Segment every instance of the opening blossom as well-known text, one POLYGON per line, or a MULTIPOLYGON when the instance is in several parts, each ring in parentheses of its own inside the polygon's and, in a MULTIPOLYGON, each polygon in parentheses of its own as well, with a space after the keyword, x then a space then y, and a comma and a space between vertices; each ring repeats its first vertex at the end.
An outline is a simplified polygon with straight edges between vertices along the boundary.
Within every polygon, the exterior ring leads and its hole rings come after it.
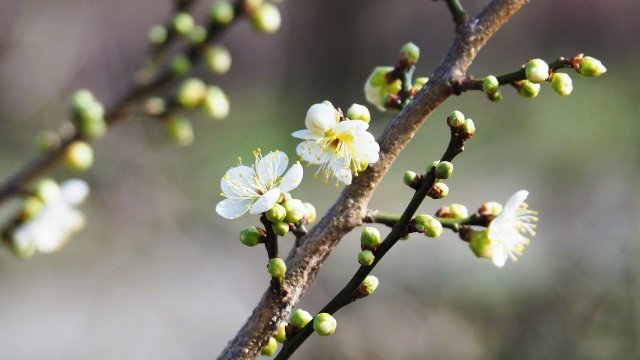
POLYGON ((285 153, 280 151, 270 152, 263 157, 259 149, 253 153, 255 157, 255 164, 250 167, 242 164, 240 157, 238 166, 230 169, 221 180, 222 196, 227 198, 218 203, 216 207, 217 213, 225 218, 232 219, 240 217, 248 211, 252 214, 262 213, 272 208, 276 203, 282 193, 295 189, 301 182, 303 175, 303 169, 299 163, 294 164, 285 174, 289 159, 285 153))
POLYGON ((318 172, 322 172, 326 184, 330 178, 337 177, 336 188, 340 181, 348 185, 352 183, 352 176, 357 176, 359 171, 364 170, 368 164, 377 162, 379 157, 379 145, 371 133, 367 132, 368 123, 361 120, 342 119, 336 109, 328 102, 312 105, 308 111, 305 120, 306 130, 299 130, 292 134, 295 138, 306 139, 296 147, 298 155, 310 164, 320 165, 318 172))

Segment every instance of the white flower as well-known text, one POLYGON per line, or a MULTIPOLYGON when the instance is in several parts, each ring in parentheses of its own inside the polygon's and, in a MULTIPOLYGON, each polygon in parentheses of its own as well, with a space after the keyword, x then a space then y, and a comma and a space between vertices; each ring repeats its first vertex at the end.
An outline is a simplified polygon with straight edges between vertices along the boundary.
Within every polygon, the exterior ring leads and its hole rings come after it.
POLYGON ((525 246, 529 244, 529 239, 522 235, 527 233, 534 237, 536 225, 532 223, 537 221, 537 212, 528 210, 525 201, 528 195, 528 191, 522 190, 515 193, 507 202, 499 216, 492 220, 488 227, 487 234, 490 243, 493 263, 498 267, 503 267, 507 259, 517 260, 516 255, 520 256, 525 246))
POLYGON ((222 216, 229 219, 237 218, 248 211, 252 214, 257 214, 265 212, 273 207, 282 193, 293 190, 299 185, 303 175, 302 166, 298 163, 294 164, 281 178, 287 167, 289 159, 285 153, 279 151, 271 152, 263 157, 259 149, 254 152, 255 160, 255 166, 245 166, 240 162, 237 167, 229 169, 221 181, 222 195, 227 198, 219 202, 216 207, 216 211, 222 216))
POLYGON ((401 89, 401 80, 398 79, 390 83, 387 83, 386 74, 393 71, 393 67, 380 66, 375 68, 368 78, 365 83, 364 90, 366 100, 377 107, 381 111, 386 111, 385 104, 387 100, 387 96, 391 94, 397 94, 401 89))
POLYGON ((73 179, 63 182, 60 186, 60 196, 51 199, 45 203, 43 209, 33 218, 17 227, 13 234, 14 245, 17 251, 28 256, 33 254, 36 250, 41 252, 48 253, 58 250, 65 245, 72 235, 80 231, 85 225, 84 215, 74 207, 84 201, 89 192, 89 186, 85 181, 78 179, 73 179))
POLYGON ((335 117, 336 112, 332 105, 324 103, 314 105, 309 109, 305 122, 307 129, 296 131, 292 135, 297 138, 306 139, 296 147, 298 155, 311 164, 320 165, 318 172, 322 172, 326 184, 331 177, 337 177, 336 187, 340 181, 348 185, 352 183, 352 175, 357 176, 368 164, 377 162, 379 155, 379 146, 372 134, 366 131, 369 124, 361 120, 348 120, 340 121, 335 117))

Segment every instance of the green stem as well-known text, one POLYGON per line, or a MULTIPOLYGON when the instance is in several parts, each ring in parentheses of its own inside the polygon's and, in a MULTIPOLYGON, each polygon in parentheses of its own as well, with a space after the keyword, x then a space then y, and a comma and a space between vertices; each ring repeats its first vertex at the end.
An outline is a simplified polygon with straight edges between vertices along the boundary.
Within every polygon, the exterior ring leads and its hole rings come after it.
POLYGON ((446 0, 449 9, 453 16, 454 21, 456 24, 460 24, 467 20, 467 14, 458 0, 446 0))

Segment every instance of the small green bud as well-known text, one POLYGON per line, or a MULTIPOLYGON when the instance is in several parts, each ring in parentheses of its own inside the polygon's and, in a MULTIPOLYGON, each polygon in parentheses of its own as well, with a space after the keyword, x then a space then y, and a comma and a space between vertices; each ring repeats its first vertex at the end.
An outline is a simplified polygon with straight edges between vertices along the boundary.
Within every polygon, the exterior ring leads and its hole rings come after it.
POLYGON ((449 191, 449 190, 448 186, 444 183, 440 182, 433 185, 433 186, 428 193, 428 196, 434 199, 441 199, 447 196, 449 191))
POLYGON ((247 246, 252 247, 257 245, 263 241, 263 235, 255 226, 251 226, 244 229, 240 232, 239 238, 242 243, 247 246))
POLYGON ((493 258, 493 249, 491 243, 491 241, 488 237, 486 230, 477 231, 472 229, 469 234, 469 246, 476 256, 480 258, 493 258))
POLYGON ((432 162, 426 167, 425 172, 428 173, 437 166, 440 162, 441 161, 437 160, 432 162))
POLYGON ((419 89, 421 88, 428 83, 429 78, 427 77, 419 77, 413 80, 413 87, 419 89))
POLYGON ((607 71, 606 67, 598 60, 594 58, 589 56, 585 56, 582 60, 578 67, 577 71, 581 76, 586 77, 597 77, 602 75, 607 71))
POLYGON ((570 94, 573 90, 572 81, 571 77, 567 74, 563 73, 554 73, 551 78, 551 83, 553 90, 557 93, 562 96, 566 96, 570 94))
POLYGON ((498 80, 495 76, 491 75, 486 77, 485 77, 482 88, 485 93, 489 94, 493 94, 497 92, 499 88, 499 84, 498 80))
POLYGON ((23 200, 21 209, 20 214, 20 221, 27 221, 37 216, 44 207, 44 203, 39 197, 35 196, 28 196, 23 200))
POLYGON ((107 130, 107 125, 104 116, 104 108, 102 104, 98 102, 95 102, 87 108, 87 112, 79 116, 78 126, 78 130, 81 134, 90 139, 99 138, 106 134, 107 130))
POLYGON ((194 140, 194 135, 193 128, 189 120, 182 116, 178 115, 174 115, 167 121, 166 126, 167 131, 171 139, 179 145, 184 146, 188 146, 192 144, 194 140))
POLYGON ((358 262, 362 265, 366 266, 370 266, 374 261, 375 260, 375 256, 371 250, 362 250, 358 255, 358 262))
POLYGON ((178 76, 186 74, 190 69, 191 65, 191 63, 189 59, 186 55, 182 54, 180 54, 173 58, 171 62, 171 71, 174 75, 178 76))
POLYGON ((275 332, 274 337, 278 343, 283 343, 287 340, 286 335, 286 329, 287 323, 285 322, 281 322, 276 333, 275 332))
POLYGON ((278 344, 275 338, 273 337, 269 337, 267 344, 261 350, 260 354, 264 356, 270 356, 274 355, 277 350, 277 344, 278 344))
POLYGON ((172 24, 173 28, 178 34, 183 35, 187 35, 193 30, 195 23, 193 18, 190 14, 183 12, 179 12, 173 17, 172 24))
POLYGON ((488 98, 492 101, 495 102, 501 102, 503 97, 500 91, 496 91, 496 92, 491 94, 487 94, 488 98))
POLYGON ((197 25, 193 27, 193 28, 189 33, 188 35, 191 42, 195 44, 200 44, 204 42, 206 40, 207 36, 207 31, 204 27, 200 25, 197 25))
POLYGON ((475 125, 472 119, 467 119, 465 121, 463 129, 464 133, 468 134, 468 135, 472 136, 474 135, 476 130, 475 125))
POLYGON ((530 82, 530 81, 526 80, 522 80, 519 88, 518 91, 521 96, 527 98, 535 98, 538 94, 540 90, 540 84, 530 82))
POLYGON ((448 116, 447 121, 448 126, 452 127, 453 128, 461 128, 463 127, 465 122, 465 118, 463 114, 459 111, 454 111, 448 116))
POLYGON ((461 204, 451 204, 449 207, 450 212, 452 216, 452 218, 457 219, 467 218, 469 216, 467 207, 461 204))
POLYGON ((546 80, 549 76, 549 67, 547 63, 543 60, 539 59, 533 59, 528 62, 525 67, 525 74, 527 79, 532 83, 537 84, 542 82, 546 80))
POLYGON ((367 295, 371 295, 377 288, 379 284, 379 280, 375 276, 371 275, 368 275, 362 283, 359 288, 361 290, 367 295))
POLYGON ((503 206, 499 203, 495 202, 489 202, 482 204, 482 205, 478 211, 479 214, 484 215, 490 215, 494 217, 495 217, 501 214, 503 210, 503 206))
POLYGON ((72 104, 74 111, 79 112, 84 111, 84 109, 93 104, 96 100, 93 94, 89 90, 85 89, 81 89, 76 91, 72 99, 72 104))
POLYGON ((145 113, 150 116, 160 116, 166 112, 166 103, 162 98, 158 97, 150 97, 144 101, 142 106, 145 113))
POLYGON ((401 52, 401 56, 406 56, 410 63, 413 64, 417 63, 420 54, 420 50, 418 46, 411 42, 408 42, 402 47, 401 52))
POLYGON ((337 324, 336 319, 331 315, 327 313, 319 313, 314 317, 313 324, 313 329, 321 336, 326 336, 331 335, 335 331, 337 324))
POLYGON ((445 179, 449 178, 452 174, 453 170, 453 164, 447 161, 440 161, 436 167, 436 178, 439 179, 445 179))
POLYGON ((284 219, 285 223, 296 223, 300 221, 304 216, 304 209, 305 211, 304 205, 301 200, 297 199, 288 199, 282 204, 286 211, 286 215, 284 219))
POLYGON ((434 217, 430 215, 420 214, 415 217, 414 222, 416 230, 422 233, 426 236, 431 237, 439 237, 443 230, 441 223, 434 217))
POLYGON ((214 22, 223 25, 229 24, 234 18, 234 9, 232 5, 227 1, 215 1, 211 6, 210 12, 211 18, 214 22))
POLYGON ((207 49, 204 55, 204 60, 207 67, 212 73, 220 75, 228 72, 231 66, 232 62, 231 54, 227 48, 221 45, 213 45, 207 49))
POLYGON ((304 328, 313 318, 308 312, 301 309, 296 309, 292 314, 290 318, 290 323, 297 328, 300 329, 304 328))
POLYGON ((34 195, 37 197, 45 204, 56 201, 60 199, 62 195, 61 190, 57 182, 50 178, 44 178, 37 182, 34 188, 34 195))
POLYGON ((77 171, 84 171, 88 169, 92 166, 94 157, 93 150, 91 146, 87 143, 83 141, 74 141, 67 147, 64 153, 63 158, 65 164, 69 169, 77 171))
POLYGON ((357 104, 353 104, 347 111, 346 117, 349 119, 354 120, 361 120, 367 123, 369 123, 371 119, 371 116, 369 110, 365 106, 357 104))
POLYGON ((270 3, 264 3, 259 5, 251 15, 251 23, 254 29, 259 32, 267 34, 271 34, 276 32, 280 28, 281 24, 281 17, 279 9, 274 5, 270 3))
POLYGON ((152 44, 156 45, 160 45, 164 43, 166 41, 167 37, 167 31, 165 27, 160 25, 154 25, 149 31, 149 39, 152 44))
POLYGON ((366 249, 370 249, 374 250, 377 249, 381 242, 380 234, 377 228, 373 227, 368 227, 368 226, 363 229, 360 239, 362 246, 366 249))
POLYGON ((279 221, 277 222, 273 222, 271 226, 274 233, 279 236, 285 236, 289 231, 290 227, 288 223, 283 221, 279 221))
POLYGON ((417 175, 415 172, 411 171, 406 171, 403 176, 403 181, 405 185, 410 186, 414 184, 416 180, 417 175))
POLYGON ((206 95, 204 99, 203 106, 205 113, 209 116, 214 120, 221 120, 227 117, 230 111, 230 106, 229 99, 222 89, 220 87, 211 85, 207 87, 206 95))
POLYGON ((304 209, 304 219, 306 219, 307 223, 311 223, 315 221, 316 219, 316 210, 314 206, 310 203, 307 202, 303 203, 304 209))
POLYGON ((285 217, 286 216, 286 212, 285 208, 281 205, 276 203, 272 208, 265 212, 265 215, 268 220, 274 223, 282 221, 285 217))
POLYGON ((177 99, 180 105, 187 108, 192 108, 197 106, 203 102, 207 94, 207 87, 203 81, 197 78, 191 78, 184 80, 179 89, 178 88, 177 99))
POLYGON ((273 258, 269 260, 268 269, 269 274, 273 277, 280 278, 284 277, 287 269, 286 265, 283 259, 279 258, 273 258))

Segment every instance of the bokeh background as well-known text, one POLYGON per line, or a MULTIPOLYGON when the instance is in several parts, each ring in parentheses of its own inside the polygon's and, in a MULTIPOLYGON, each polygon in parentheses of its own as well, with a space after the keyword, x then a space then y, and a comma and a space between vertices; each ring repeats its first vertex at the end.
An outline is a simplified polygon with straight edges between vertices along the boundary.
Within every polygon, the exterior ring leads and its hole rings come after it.
MULTIPOLYGON (((450 232, 435 240, 417 236, 398 244, 374 272, 381 283, 375 295, 339 311, 337 332, 329 338, 312 337, 295 356, 300 359, 632 359, 640 355, 640 231, 638 76, 640 6, 636 1, 540 0, 527 4, 482 50, 469 72, 477 76, 510 72, 532 57, 551 59, 583 52, 601 59, 609 71, 599 79, 583 79, 572 73, 575 91, 568 97, 559 97, 546 85, 537 100, 524 99, 505 88, 503 103, 490 103, 480 92, 449 99, 424 125, 384 179, 371 202, 371 208, 400 213, 413 193, 400 182, 404 170, 419 170, 442 153, 448 139, 444 118, 456 108, 475 120, 478 131, 457 161, 446 200, 424 202, 420 212, 433 213, 439 206, 460 202, 474 209, 487 200, 503 202, 518 189, 530 190, 529 206, 540 212, 539 232, 520 260, 497 270, 489 261, 476 259, 466 245, 450 232)), ((302 128, 307 107, 326 98, 344 109, 354 102, 363 103, 362 85, 374 65, 392 65, 402 44, 413 40, 423 51, 415 74, 427 76, 443 57, 455 34, 445 3, 422 0, 387 1, 377 0, 299 0, 282 2, 283 28, 273 36, 255 34, 246 22, 238 24, 220 40, 233 52, 232 71, 219 78, 200 72, 207 81, 222 86, 231 98, 232 112, 228 119, 214 123, 194 113, 195 145, 183 149, 171 143, 160 125, 139 120, 118 126, 95 145, 96 161, 91 171, 80 175, 58 168, 50 173, 58 179, 80 176, 90 183, 93 195, 82 208, 88 217, 87 228, 59 253, 19 261, 5 249, 0 250, 0 359, 203 359, 215 357, 244 322, 268 285, 265 251, 243 247, 236 239, 240 229, 258 223, 254 215, 226 221, 215 213, 221 175, 241 156, 250 159, 253 148, 277 149, 293 154, 297 142, 289 133, 302 128)), ((125 95, 134 72, 146 58, 148 28, 167 19, 172 9, 167 0, 58 1, 0 0, 0 180, 8 178, 37 153, 33 144, 40 130, 54 129, 69 118, 69 97, 78 87, 90 88, 108 107, 125 95)), ((311 312, 319 310, 348 280, 357 268, 358 230, 342 240, 299 306, 311 312)), ((340 192, 308 174, 294 195, 312 202, 321 215, 340 192)), ((372 111, 371 132, 379 135, 392 115, 372 111)), ((475 14, 487 1, 462 1, 470 13, 475 14)), ((11 215, 14 203, 5 203, 0 209, 4 221, 11 215)), ((280 245, 285 254, 292 241, 288 236, 280 245)), ((206 17, 206 3, 195 17, 206 17)))

